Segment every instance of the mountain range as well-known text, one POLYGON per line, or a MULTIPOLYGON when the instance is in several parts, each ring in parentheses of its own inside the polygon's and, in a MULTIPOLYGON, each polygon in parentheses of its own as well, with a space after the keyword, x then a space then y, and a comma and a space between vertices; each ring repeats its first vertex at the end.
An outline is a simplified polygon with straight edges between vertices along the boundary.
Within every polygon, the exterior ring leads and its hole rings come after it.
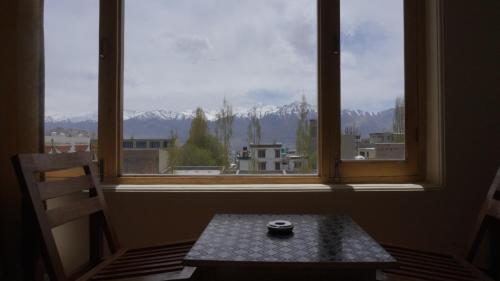
MULTIPOLYGON (((261 143, 280 142, 290 147, 295 147, 296 128, 298 121, 298 115, 300 108, 300 101, 280 106, 260 106, 253 108, 246 108, 236 107, 232 109, 235 116, 233 126, 232 149, 239 150, 243 146, 247 145, 247 134, 250 111, 255 109, 260 119, 262 134, 261 143)), ((127 110, 124 113, 124 139, 131 138, 168 138, 172 132, 177 134, 181 142, 185 141, 188 135, 191 121, 194 115, 194 110, 181 112, 162 110, 141 111, 127 110)), ((394 108, 377 112, 368 112, 360 110, 341 110, 341 125, 343 129, 350 126, 355 126, 362 137, 367 137, 371 133, 392 131, 392 124, 394 116, 394 108)), ((86 115, 72 116, 61 116, 54 115, 45 117, 45 130, 47 134, 53 131, 60 131, 66 129, 76 129, 86 131, 93 135, 97 130, 97 113, 91 113, 86 115)), ((205 111, 210 130, 214 132, 217 109, 205 111)), ((309 113, 309 119, 317 119, 317 111, 315 106, 308 105, 309 113)))

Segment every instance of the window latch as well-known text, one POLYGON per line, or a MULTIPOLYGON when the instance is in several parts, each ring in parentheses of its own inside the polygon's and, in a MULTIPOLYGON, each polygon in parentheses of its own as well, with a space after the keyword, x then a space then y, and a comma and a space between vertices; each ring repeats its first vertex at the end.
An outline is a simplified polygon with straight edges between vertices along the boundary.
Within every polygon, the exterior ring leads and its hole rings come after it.
POLYGON ((341 177, 340 173, 340 169, 341 161, 340 159, 335 159, 334 166, 334 182, 339 182, 341 177))

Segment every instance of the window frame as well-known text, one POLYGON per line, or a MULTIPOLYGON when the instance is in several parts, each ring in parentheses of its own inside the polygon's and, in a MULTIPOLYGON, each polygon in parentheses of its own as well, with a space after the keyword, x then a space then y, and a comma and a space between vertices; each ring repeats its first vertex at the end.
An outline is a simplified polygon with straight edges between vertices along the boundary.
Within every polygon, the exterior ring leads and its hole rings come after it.
POLYGON ((100 1, 99 48, 99 140, 99 159, 103 182, 111 184, 309 184, 403 182, 416 182, 424 179, 425 147, 424 139, 425 111, 425 103, 423 90, 425 86, 424 43, 424 1, 412 0, 404 0, 405 96, 405 146, 406 160, 368 160, 364 161, 340 160, 341 135, 340 114, 340 0, 317 0, 318 14, 318 169, 317 175, 255 175, 235 176, 229 175, 188 177, 184 176, 154 175, 121 175, 123 116, 124 14, 124 0, 100 1))

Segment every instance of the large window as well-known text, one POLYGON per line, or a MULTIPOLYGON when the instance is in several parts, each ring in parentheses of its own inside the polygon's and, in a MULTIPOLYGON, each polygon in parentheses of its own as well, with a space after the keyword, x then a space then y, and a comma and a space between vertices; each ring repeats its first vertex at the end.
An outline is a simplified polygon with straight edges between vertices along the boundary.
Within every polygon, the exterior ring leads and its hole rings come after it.
MULTIPOLYGON (((221 175, 283 174, 279 171, 267 170, 255 160, 272 156, 274 146, 290 152, 283 156, 284 168, 289 174, 317 174, 317 136, 312 127, 317 123, 317 4, 315 0, 268 0, 264 1, 204 0, 124 0, 124 26, 123 139, 138 138, 163 139, 171 144, 168 148, 150 147, 151 159, 139 158, 133 150, 122 152, 122 163, 144 161, 145 166, 157 160, 169 167, 162 172, 153 170, 152 174, 178 175, 199 167, 195 175, 211 174, 213 170, 219 170, 221 175), (305 169, 298 171, 287 165, 289 158, 297 156, 304 162, 305 169), (245 146, 251 149, 243 156, 245 146)), ((130 174, 144 174, 143 169, 129 170, 130 174)))
POLYGON ((268 0, 264 1, 204 0, 115 0, 101 2, 100 107, 105 129, 100 131, 105 178, 111 182, 136 183, 292 183, 405 181, 419 179, 419 155, 423 150, 418 144, 418 113, 422 104, 419 95, 418 37, 419 2, 415 0, 268 0), (132 148, 123 149, 122 141, 136 141, 132 148), (150 144, 158 142, 166 144, 160 147, 150 144), (139 140, 151 145, 138 146, 139 140))

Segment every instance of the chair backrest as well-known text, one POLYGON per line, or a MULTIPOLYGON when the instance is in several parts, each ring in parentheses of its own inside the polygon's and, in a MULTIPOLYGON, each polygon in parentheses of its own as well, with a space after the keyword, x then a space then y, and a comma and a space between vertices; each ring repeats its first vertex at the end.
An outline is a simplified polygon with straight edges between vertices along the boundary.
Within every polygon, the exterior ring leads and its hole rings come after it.
POLYGON ((95 247, 103 233, 111 253, 116 253, 120 247, 117 238, 110 221, 102 190, 99 185, 94 165, 88 152, 78 152, 76 153, 54 154, 22 154, 14 156, 12 160, 24 197, 32 205, 42 240, 41 248, 47 272, 52 280, 60 281, 69 279, 64 270, 52 231, 53 228, 84 217, 89 217, 90 237, 90 263, 98 263, 101 256, 100 250, 95 247), (88 195, 84 199, 47 210, 47 200, 81 192, 88 191, 88 195), (67 178, 56 181, 42 181, 45 172, 71 169, 82 168, 82 176, 67 178))
MULTIPOLYGON (((492 230, 492 226, 498 225, 500 222, 500 168, 499 168, 487 193, 484 201, 481 207, 475 227, 473 233, 472 238, 469 244, 469 251, 467 256, 467 260, 472 263, 477 254, 480 244, 484 240, 485 236, 488 232, 488 230, 492 230)), ((492 265, 496 263, 498 261, 492 261, 492 265)), ((493 251, 496 249, 492 249, 493 251)))

